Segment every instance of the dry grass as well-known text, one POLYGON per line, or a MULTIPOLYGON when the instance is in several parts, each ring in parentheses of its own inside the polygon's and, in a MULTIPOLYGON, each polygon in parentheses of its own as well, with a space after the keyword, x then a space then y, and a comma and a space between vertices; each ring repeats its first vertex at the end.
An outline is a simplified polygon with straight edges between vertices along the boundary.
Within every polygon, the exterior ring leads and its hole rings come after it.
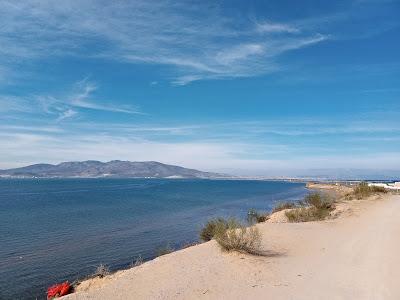
POLYGON ((232 220, 226 220, 222 218, 217 218, 215 219, 209 220, 200 232, 200 239, 203 241, 209 241, 213 239, 215 235, 216 232, 221 230, 225 230, 229 228, 229 222, 232 222, 232 220))
POLYGON ((306 222, 317 221, 326 219, 329 215, 330 214, 330 210, 326 209, 319 209, 315 207, 302 207, 300 208, 294 209, 286 212, 285 214, 288 219, 289 222, 306 222))
POLYGON ((320 209, 330 209, 334 208, 334 205, 335 199, 334 199, 330 197, 326 194, 316 193, 311 193, 305 197, 304 202, 306 205, 314 207, 320 209))
POLYGON ((223 251, 237 251, 242 253, 246 253, 256 255, 261 255, 261 235, 258 229, 254 226, 250 227, 246 227, 234 219, 230 219, 227 223, 229 228, 222 227, 218 227, 215 234, 215 239, 223 251))
POLYGON ((306 222, 324 220, 329 216, 331 211, 335 208, 334 204, 335 200, 331 198, 324 194, 317 193, 313 193, 306 196, 304 200, 300 203, 301 207, 287 211, 285 214, 289 222, 306 222))
POLYGON ((256 227, 246 227, 234 218, 225 219, 221 218, 217 218, 209 221, 200 232, 200 236, 203 241, 208 241, 212 239, 215 239, 223 251, 237 251, 243 253, 258 255, 262 255, 261 246, 261 235, 256 227))
POLYGON ((348 200, 356 199, 358 200, 365 199, 373 195, 381 193, 386 193, 388 192, 385 188, 381 187, 373 186, 369 186, 367 182, 362 182, 355 187, 352 193, 348 194, 344 197, 348 200))

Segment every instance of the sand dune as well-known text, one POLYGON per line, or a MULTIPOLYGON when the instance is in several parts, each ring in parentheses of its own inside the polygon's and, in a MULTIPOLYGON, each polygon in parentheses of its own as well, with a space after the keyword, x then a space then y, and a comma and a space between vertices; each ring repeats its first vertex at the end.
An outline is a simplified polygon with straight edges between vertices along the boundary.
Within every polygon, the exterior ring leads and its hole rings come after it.
POLYGON ((135 268, 117 273, 105 278, 86 281, 79 288, 77 293, 68 296, 64 299, 319 299, 400 299, 400 216, 400 196, 388 196, 381 200, 352 201, 346 204, 346 212, 336 219, 329 221, 297 224, 283 223, 264 223, 258 225, 263 237, 263 247, 270 254, 264 258, 234 253, 222 253, 214 241, 189 248, 161 257, 135 268))

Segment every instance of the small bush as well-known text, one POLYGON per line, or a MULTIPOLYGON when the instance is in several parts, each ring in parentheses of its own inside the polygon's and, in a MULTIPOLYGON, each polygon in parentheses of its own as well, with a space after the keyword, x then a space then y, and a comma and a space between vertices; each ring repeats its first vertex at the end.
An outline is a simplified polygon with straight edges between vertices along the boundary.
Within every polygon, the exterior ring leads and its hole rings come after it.
POLYGON ((287 209, 291 209, 296 207, 296 204, 292 202, 283 202, 279 203, 273 208, 272 213, 274 213, 287 209))
POLYGON ((252 225, 258 223, 265 222, 267 219, 267 215, 259 213, 258 211, 254 209, 250 209, 248 212, 247 217, 247 222, 252 225))
POLYGON ((304 200, 305 204, 311 206, 312 206, 318 209, 331 209, 333 206, 334 201, 326 195, 323 195, 319 193, 313 193, 308 195, 307 195, 304 200))
POLYGON ((260 255, 261 251, 261 235, 256 227, 246 227, 242 225, 237 221, 232 219, 228 221, 227 220, 228 228, 218 227, 218 228, 215 234, 215 239, 218 243, 222 250, 227 251, 235 251, 257 255, 260 255))
POLYGON ((354 188, 353 194, 355 198, 359 200, 370 197, 371 196, 378 193, 387 193, 387 191, 385 188, 376 186, 369 186, 367 182, 363 182, 354 188))
POLYGON ((229 220, 226 220, 222 218, 217 218, 215 219, 209 220, 200 232, 200 239, 203 241, 209 241, 213 239, 217 230, 223 230, 229 228, 229 223, 228 225, 229 220))
POLYGON ((306 222, 317 221, 326 219, 329 215, 330 214, 330 210, 326 209, 321 209, 314 207, 303 207, 295 209, 285 212, 285 214, 289 222, 306 222))
POLYGON ((313 193, 306 196, 303 201, 300 202, 301 207, 286 212, 285 214, 289 222, 306 222, 322 220, 326 219, 334 208, 334 199, 328 197, 327 195, 318 193, 313 193))
POLYGON ((97 277, 102 278, 110 274, 110 270, 109 269, 106 265, 102 264, 100 264, 96 269, 95 274, 94 272, 93 277, 97 277))

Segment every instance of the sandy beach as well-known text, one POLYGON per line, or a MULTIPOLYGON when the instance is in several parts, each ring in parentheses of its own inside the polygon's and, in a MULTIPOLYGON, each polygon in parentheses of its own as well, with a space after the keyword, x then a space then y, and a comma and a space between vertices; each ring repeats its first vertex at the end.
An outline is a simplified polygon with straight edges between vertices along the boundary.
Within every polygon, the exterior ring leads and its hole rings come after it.
POLYGON ((118 272, 102 279, 98 278, 85 281, 79 286, 77 292, 63 298, 68 300, 77 299, 375 299, 400 299, 400 286, 397 281, 400 276, 400 219, 398 215, 400 208, 400 195, 386 195, 370 200, 355 200, 338 204, 339 217, 327 221, 304 223, 262 223, 257 225, 263 236, 263 249, 267 252, 267 256, 252 256, 243 254, 222 252, 215 241, 209 242, 178 251, 158 258, 131 269, 118 272))

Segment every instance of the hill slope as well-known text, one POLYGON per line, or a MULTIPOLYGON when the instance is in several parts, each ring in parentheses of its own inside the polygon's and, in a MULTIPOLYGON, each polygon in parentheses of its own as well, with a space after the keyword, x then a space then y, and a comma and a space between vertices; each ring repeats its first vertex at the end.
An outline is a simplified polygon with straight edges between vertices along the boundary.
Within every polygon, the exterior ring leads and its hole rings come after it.
POLYGON ((4 170, 0 170, 0 176, 21 177, 95 177, 120 177, 133 178, 142 177, 165 178, 171 177, 184 178, 210 178, 223 177, 219 174, 199 171, 178 166, 170 165, 152 161, 140 162, 135 162, 114 160, 109 162, 92 161, 72 162, 64 162, 56 165, 48 164, 37 164, 19 168, 4 170))

